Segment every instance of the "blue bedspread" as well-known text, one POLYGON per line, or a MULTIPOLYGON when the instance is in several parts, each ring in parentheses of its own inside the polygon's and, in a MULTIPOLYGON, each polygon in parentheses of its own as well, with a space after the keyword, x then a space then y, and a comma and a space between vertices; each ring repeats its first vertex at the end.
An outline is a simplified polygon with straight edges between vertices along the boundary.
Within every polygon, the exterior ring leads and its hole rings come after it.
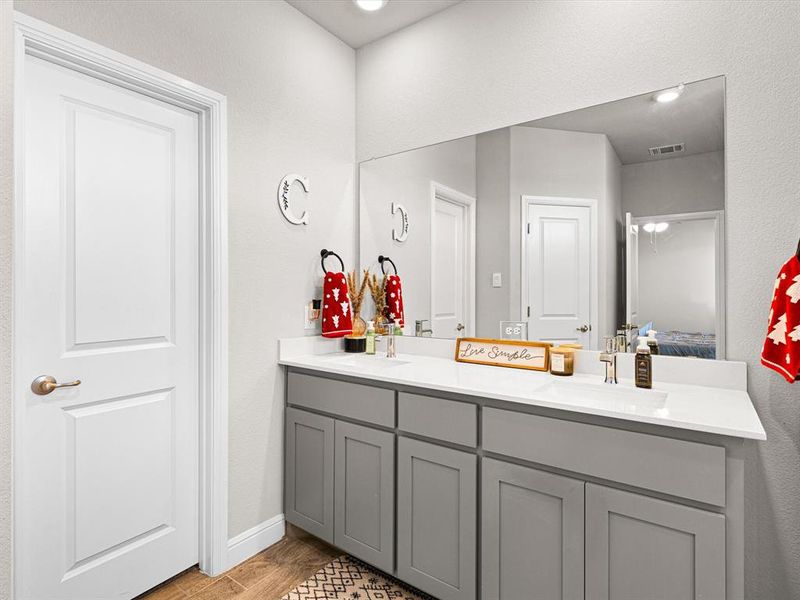
POLYGON ((659 352, 663 355, 689 357, 694 357, 712 359, 716 359, 716 342, 714 334, 700 333, 692 333, 677 331, 668 331, 655 334, 659 344, 659 352))

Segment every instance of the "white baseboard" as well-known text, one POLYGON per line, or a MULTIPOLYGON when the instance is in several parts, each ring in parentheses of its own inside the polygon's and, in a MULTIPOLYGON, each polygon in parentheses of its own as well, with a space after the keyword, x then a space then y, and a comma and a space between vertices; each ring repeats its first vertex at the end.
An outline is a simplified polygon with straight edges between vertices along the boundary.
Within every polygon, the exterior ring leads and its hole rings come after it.
POLYGON ((227 552, 227 569, 231 569, 254 555, 279 541, 285 535, 285 524, 284 515, 281 514, 239 534, 228 541, 227 552))

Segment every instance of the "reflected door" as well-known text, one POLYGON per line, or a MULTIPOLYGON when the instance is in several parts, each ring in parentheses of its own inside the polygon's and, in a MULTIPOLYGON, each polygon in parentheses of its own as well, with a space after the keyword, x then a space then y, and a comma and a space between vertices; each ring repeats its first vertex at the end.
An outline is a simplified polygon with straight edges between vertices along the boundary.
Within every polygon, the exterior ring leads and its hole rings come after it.
POLYGON ((24 207, 21 215, 24 267, 18 280, 21 296, 19 380, 17 392, 25 401, 18 417, 20 436, 18 594, 20 599, 129 599, 198 562, 198 119, 193 113, 33 57, 27 57, 24 74, 24 207), (30 390, 30 381, 43 373, 63 382, 80 379, 80 385, 37 396, 30 390))
POLYGON ((638 265, 639 259, 639 226, 633 222, 631 213, 626 213, 625 232, 626 230, 626 323, 637 327, 642 325, 639 321, 639 269, 638 265))
POLYGON ((470 313, 472 302, 472 274, 474 270, 474 200, 458 194, 447 197, 440 193, 435 193, 433 199, 431 234, 431 325, 433 337, 453 338, 468 335, 475 327, 470 313))
POLYGON ((588 347, 592 338, 591 307, 591 209, 587 206, 573 206, 530 204, 528 208, 529 230, 527 243, 528 295, 530 310, 528 318, 529 339, 558 343, 581 343, 588 347))

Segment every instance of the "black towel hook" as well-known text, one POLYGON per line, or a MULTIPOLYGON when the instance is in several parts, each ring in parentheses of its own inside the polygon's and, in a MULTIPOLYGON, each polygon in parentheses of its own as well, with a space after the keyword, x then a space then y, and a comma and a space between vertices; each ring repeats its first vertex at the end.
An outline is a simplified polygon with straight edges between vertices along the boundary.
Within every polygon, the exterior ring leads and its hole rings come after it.
POLYGON ((386 274, 385 269, 385 263, 387 262, 391 264, 394 269, 394 274, 397 275, 398 271, 396 266, 394 262, 387 256, 379 255, 378 260, 381 266, 382 273, 385 275, 386 274))
POLYGON ((344 263, 340 256, 336 253, 332 251, 326 249, 322 249, 320 253, 321 257, 321 265, 323 272, 327 274, 328 272, 325 266, 325 259, 331 256, 336 257, 339 261, 341 265, 341 271, 343 272, 345 269, 344 263))

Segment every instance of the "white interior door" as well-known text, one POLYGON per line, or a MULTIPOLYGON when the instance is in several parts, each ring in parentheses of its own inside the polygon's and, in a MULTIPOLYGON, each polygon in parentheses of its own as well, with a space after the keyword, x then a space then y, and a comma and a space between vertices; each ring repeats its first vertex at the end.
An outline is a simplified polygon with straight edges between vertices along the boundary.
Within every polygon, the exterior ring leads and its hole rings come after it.
POLYGON ((196 114, 36 58, 25 57, 24 84, 24 203, 18 234, 23 236, 22 267, 17 274, 21 292, 18 339, 18 447, 18 571, 17 591, 19 599, 128 600, 198 561, 198 123, 196 114), (59 382, 81 381, 80 385, 37 396, 30 388, 33 379, 47 374, 59 382))
POLYGON ((581 343, 590 349, 593 324, 591 320, 592 308, 591 275, 591 209, 587 206, 550 205, 538 204, 528 204, 528 221, 530 225, 527 242, 527 269, 528 299, 530 310, 528 321, 529 339, 559 343, 581 343))
POLYGON ((625 225, 626 239, 626 324, 641 326, 639 322, 639 278, 638 274, 639 252, 639 229, 638 225, 634 224, 631 213, 626 213, 626 221, 625 225))
POLYGON ((459 201, 434 193, 433 201, 431 235, 431 327, 434 337, 452 338, 470 335, 474 327, 472 309, 474 292, 472 283, 474 268, 474 229, 473 204, 467 200, 459 201))

